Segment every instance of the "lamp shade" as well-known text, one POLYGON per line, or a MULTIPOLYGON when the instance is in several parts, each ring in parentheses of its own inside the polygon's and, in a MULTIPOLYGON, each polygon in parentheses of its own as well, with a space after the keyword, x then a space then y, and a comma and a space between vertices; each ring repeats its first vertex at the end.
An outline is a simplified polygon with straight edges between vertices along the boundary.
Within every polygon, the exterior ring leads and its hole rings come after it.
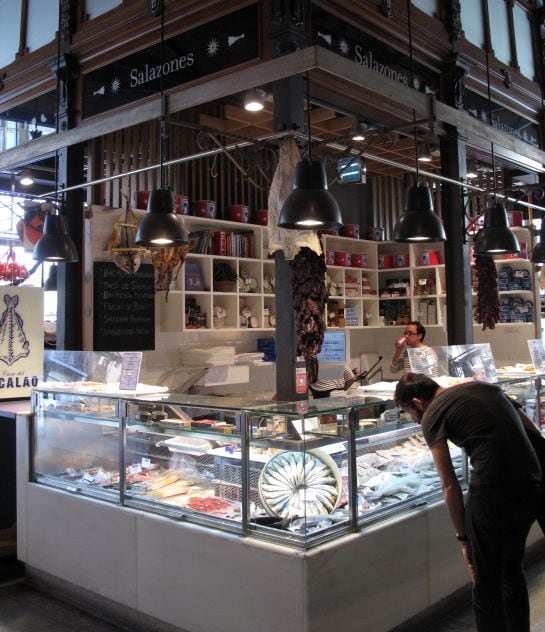
POLYGON ((281 209, 278 224, 282 228, 296 229, 325 228, 336 228, 342 225, 342 216, 338 205, 335 199, 328 189, 325 167, 322 161, 305 158, 297 163, 293 179, 292 191, 287 197, 281 209))
POLYGON ((251 89, 246 92, 244 99, 244 108, 248 111, 252 112, 256 112, 260 111, 264 109, 263 92, 257 89, 251 89))
POLYGON ((541 263, 545 262, 545 218, 542 218, 540 232, 539 241, 534 248, 532 254, 531 262, 537 263, 541 263))
POLYGON ((173 247, 182 245, 188 243, 188 235, 183 225, 179 219, 174 213, 174 198, 171 189, 162 188, 151 191, 148 201, 147 214, 142 220, 139 225, 136 233, 135 244, 141 246, 148 246, 152 245, 173 247))
POLYGON ((502 204, 496 204, 491 207, 485 209, 485 216, 483 228, 478 231, 475 237, 474 248, 475 255, 486 255, 516 253, 520 253, 520 247, 517 239, 513 232, 509 229, 506 210, 502 204))
POLYGON ((48 277, 44 283, 44 291, 57 291, 57 263, 50 266, 48 277))
POLYGON ((33 259, 39 261, 68 262, 78 262, 78 255, 76 247, 69 235, 67 219, 64 215, 47 215, 45 218, 43 235, 36 244, 33 251, 33 259))
POLYGON ((408 188, 406 195, 404 210, 394 228, 393 239, 398 242, 432 242, 445 241, 446 237, 444 229, 439 217, 434 213, 431 192, 428 186, 418 181, 416 184, 408 188))

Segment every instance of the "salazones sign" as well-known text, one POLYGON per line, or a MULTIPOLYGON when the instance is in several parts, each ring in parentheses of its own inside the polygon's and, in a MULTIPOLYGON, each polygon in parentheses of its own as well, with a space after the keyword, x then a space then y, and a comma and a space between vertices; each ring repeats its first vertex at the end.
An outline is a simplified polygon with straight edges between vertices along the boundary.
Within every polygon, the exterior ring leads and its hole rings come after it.
POLYGON ((89 73, 84 78, 84 117, 96 115, 174 87, 258 58, 260 53, 258 5, 254 4, 206 24, 168 39, 144 50, 89 73))
POLYGON ((439 95, 439 75, 421 64, 413 63, 411 68, 410 56, 402 55, 398 50, 383 43, 339 18, 312 4, 312 43, 324 47, 373 71, 382 76, 427 94, 439 95))
POLYGON ((539 136, 539 126, 531 121, 493 102, 489 103, 488 99, 476 93, 466 89, 464 97, 464 108, 471 116, 491 125, 501 131, 509 135, 536 147, 540 147, 539 136))
POLYGON ((42 376, 43 364, 44 331, 43 318, 43 290, 39 288, 5 286, 0 288, 0 399, 10 399, 26 397, 30 397, 32 388, 37 386, 42 376))

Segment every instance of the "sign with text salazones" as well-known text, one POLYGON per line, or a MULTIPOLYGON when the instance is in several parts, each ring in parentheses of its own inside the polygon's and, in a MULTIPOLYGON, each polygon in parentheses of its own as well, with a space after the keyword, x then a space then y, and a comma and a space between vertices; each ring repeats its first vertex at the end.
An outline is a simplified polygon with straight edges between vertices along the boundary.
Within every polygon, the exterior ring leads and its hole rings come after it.
POLYGON ((84 76, 84 117, 93 116, 136 101, 154 94, 201 78, 258 58, 260 53, 259 36, 258 5, 254 4, 163 41, 138 52, 93 71, 84 76))
POLYGON ((423 65, 413 62, 411 70, 411 60, 409 56, 401 54, 399 50, 387 45, 323 9, 312 4, 312 43, 330 50, 384 77, 427 94, 439 95, 439 75, 423 65))
POLYGON ((32 388, 36 387, 42 376, 43 366, 44 333, 43 310, 43 288, 4 286, 0 288, 0 399, 10 399, 30 397, 32 388))
POLYGON ((464 95, 464 108, 469 115, 491 125, 497 129, 513 137, 521 140, 535 147, 540 147, 539 134, 539 126, 531 121, 508 109, 491 101, 490 104, 488 99, 472 91, 466 89, 464 95))

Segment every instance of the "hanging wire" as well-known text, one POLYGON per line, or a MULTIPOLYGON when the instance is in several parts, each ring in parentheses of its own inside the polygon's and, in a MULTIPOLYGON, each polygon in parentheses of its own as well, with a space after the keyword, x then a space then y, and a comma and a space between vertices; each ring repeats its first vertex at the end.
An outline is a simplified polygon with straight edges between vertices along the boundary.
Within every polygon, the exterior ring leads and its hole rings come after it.
MULTIPOLYGON (((410 70, 410 78, 411 88, 414 88, 414 65, 413 50, 412 31, 411 8, 411 0, 407 0, 408 33, 409 52, 410 70)), ((418 151, 417 128, 415 123, 414 128, 415 158, 416 170, 415 172, 416 182, 419 182, 419 170, 418 151)), ((416 111, 413 107, 413 122, 416 122, 416 111)))
POLYGON ((308 159, 311 160, 312 158, 312 136, 311 131, 310 100, 310 80, 309 73, 307 70, 306 75, 306 90, 307 112, 307 122, 308 144, 308 159))

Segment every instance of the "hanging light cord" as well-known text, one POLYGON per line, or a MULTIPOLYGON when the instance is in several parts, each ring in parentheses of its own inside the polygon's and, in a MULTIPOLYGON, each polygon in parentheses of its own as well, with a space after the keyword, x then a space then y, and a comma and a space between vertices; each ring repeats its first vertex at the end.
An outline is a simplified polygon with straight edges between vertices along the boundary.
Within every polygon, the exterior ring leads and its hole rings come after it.
POLYGON ((307 121, 308 143, 308 159, 312 161, 312 140, 311 127, 310 104, 310 80, 308 70, 306 73, 306 91, 307 113, 307 121))
MULTIPOLYGON (((414 88, 414 66, 413 51, 412 32, 411 9, 411 0, 407 0, 408 35, 410 70, 410 76, 411 88, 414 88)), ((416 169, 415 174, 417 184, 419 180, 418 144, 417 139, 417 129, 415 124, 414 129, 415 157, 416 169)), ((413 107, 413 121, 416 122, 416 112, 413 107)))
MULTIPOLYGON (((489 54, 491 43, 490 44, 488 33, 486 33, 486 47, 485 56, 486 68, 487 88, 488 110, 489 125, 493 127, 492 112, 491 89, 490 75, 489 54)), ((497 196, 496 181, 495 156, 494 153, 494 144, 491 140, 491 155, 493 175, 493 197, 495 202, 497 196)))
MULTIPOLYGON (((163 76, 163 72, 160 75, 160 105, 161 109, 160 120, 160 141, 159 145, 160 159, 160 188, 163 189, 165 184, 164 169, 164 159, 166 139, 166 101, 164 93, 163 76)), ((159 53, 160 62, 163 63, 164 33, 164 6, 161 6, 160 42, 159 53)))

